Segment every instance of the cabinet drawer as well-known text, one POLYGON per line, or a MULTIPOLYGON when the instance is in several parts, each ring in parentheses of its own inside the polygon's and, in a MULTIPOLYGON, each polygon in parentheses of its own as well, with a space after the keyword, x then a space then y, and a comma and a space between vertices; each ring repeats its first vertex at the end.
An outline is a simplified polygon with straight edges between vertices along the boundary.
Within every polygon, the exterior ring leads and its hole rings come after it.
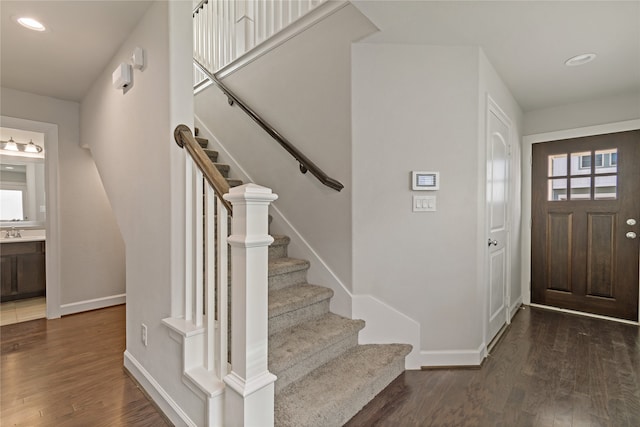
POLYGON ((0 244, 0 255, 4 256, 7 255, 30 254, 35 253, 41 253, 45 251, 45 241, 36 241, 34 242, 24 242, 4 243, 0 244))

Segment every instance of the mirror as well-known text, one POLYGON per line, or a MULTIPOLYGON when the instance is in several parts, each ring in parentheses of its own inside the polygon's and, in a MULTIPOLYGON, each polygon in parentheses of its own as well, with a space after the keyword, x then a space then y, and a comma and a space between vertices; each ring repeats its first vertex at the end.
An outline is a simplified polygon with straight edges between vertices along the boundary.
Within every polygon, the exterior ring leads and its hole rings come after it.
MULTIPOLYGON (((45 176, 45 167, 44 152, 36 154, 17 152, 9 152, 0 147, 0 226, 5 227, 27 228, 32 227, 45 227, 46 213, 45 176)), ((14 140, 22 142, 25 132, 6 128, 0 128, 0 136, 4 136, 8 132, 12 132, 14 140), (16 136, 20 134, 20 139, 16 136)), ((36 137, 32 141, 41 140, 43 135, 30 133, 29 137, 36 137)), ((2 138, 3 142, 10 138, 2 138)), ((27 138, 25 142, 30 142, 27 138)), ((38 141, 41 146, 42 141, 38 141)))

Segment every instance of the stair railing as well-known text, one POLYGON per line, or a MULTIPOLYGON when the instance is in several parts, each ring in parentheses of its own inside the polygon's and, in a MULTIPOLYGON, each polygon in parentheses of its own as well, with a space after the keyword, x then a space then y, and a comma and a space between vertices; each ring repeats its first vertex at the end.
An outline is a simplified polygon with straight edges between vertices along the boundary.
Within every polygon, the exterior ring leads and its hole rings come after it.
POLYGON ((214 378, 225 382, 223 425, 250 425, 273 426, 274 414, 274 383, 277 378, 268 371, 268 247, 274 240, 268 233, 268 207, 278 197, 269 189, 251 183, 230 189, 226 180, 213 164, 186 125, 179 125, 174 132, 175 142, 186 150, 193 162, 187 162, 186 218, 186 248, 185 321, 190 322, 203 338, 185 349, 185 375, 210 396, 219 395, 220 388, 211 385, 214 378), (228 234, 227 218, 231 218, 231 235, 228 234), (231 274, 229 289, 228 264, 230 258, 231 274), (231 249, 228 257, 227 244, 231 249), (229 361, 228 344, 231 349, 229 361))
POLYGON ((194 90, 200 89, 209 81, 216 85, 227 97, 230 105, 236 105, 252 119, 299 163, 299 170, 304 174, 308 171, 324 185, 340 192, 345 186, 335 179, 330 177, 319 167, 222 83, 215 77, 214 72, 219 70, 250 50, 327 0, 302 0, 280 1, 248 0, 202 0, 193 11, 194 23, 194 90))
POLYGON ((252 49, 270 38, 292 23, 327 1, 328 0, 274 0, 270 1, 260 0, 201 0, 193 10, 194 26, 194 57, 213 72, 217 72, 252 49))
POLYGON ((201 365, 205 370, 213 372, 221 381, 227 373, 229 363, 228 350, 229 335, 228 308, 229 294, 228 267, 229 259, 226 241, 228 237, 228 218, 232 215, 233 207, 223 196, 229 192, 229 184, 212 162, 186 125, 178 125, 173 133, 176 143, 188 153, 193 162, 187 162, 186 209, 186 247, 185 320, 192 322, 195 328, 205 330, 201 346, 204 354, 194 358, 194 365, 201 365))
POLYGON ((341 191, 345 186, 335 179, 330 177, 319 167, 276 130, 237 96, 211 73, 199 62, 194 57, 194 65, 227 96, 230 106, 236 105, 252 119, 299 163, 300 172, 304 174, 308 171, 314 176, 323 184, 337 191, 341 191))

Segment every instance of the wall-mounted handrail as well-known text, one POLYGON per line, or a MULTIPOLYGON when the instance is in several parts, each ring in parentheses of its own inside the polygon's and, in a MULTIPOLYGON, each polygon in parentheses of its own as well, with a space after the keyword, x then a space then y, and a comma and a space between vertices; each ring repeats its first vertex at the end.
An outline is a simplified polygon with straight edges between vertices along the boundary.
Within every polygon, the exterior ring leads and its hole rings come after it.
POLYGON ((295 147, 283 136, 241 100, 229 89, 222 83, 197 60, 194 58, 194 65, 213 82, 227 97, 230 105, 237 104, 239 108, 247 114, 266 132, 290 154, 294 157, 299 164, 300 170, 303 174, 308 171, 318 179, 323 184, 337 191, 341 191, 344 187, 342 183, 330 177, 295 147))
POLYGON ((229 184, 220 172, 213 164, 202 148, 195 139, 189 127, 183 124, 179 124, 174 131, 174 137, 176 142, 181 148, 185 148, 215 192, 228 211, 232 216, 232 205, 222 197, 229 192, 229 184))

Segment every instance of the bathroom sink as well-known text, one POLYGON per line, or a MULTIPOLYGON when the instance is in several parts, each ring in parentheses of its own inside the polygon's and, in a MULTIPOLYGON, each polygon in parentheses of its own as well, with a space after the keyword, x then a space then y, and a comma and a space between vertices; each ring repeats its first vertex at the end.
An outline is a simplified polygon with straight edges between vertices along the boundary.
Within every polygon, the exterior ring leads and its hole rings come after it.
POLYGON ((20 230, 21 237, 6 237, 6 230, 2 230, 0 234, 0 243, 30 242, 33 241, 42 241, 46 240, 46 235, 45 230, 38 229, 36 230, 30 230, 20 230))

